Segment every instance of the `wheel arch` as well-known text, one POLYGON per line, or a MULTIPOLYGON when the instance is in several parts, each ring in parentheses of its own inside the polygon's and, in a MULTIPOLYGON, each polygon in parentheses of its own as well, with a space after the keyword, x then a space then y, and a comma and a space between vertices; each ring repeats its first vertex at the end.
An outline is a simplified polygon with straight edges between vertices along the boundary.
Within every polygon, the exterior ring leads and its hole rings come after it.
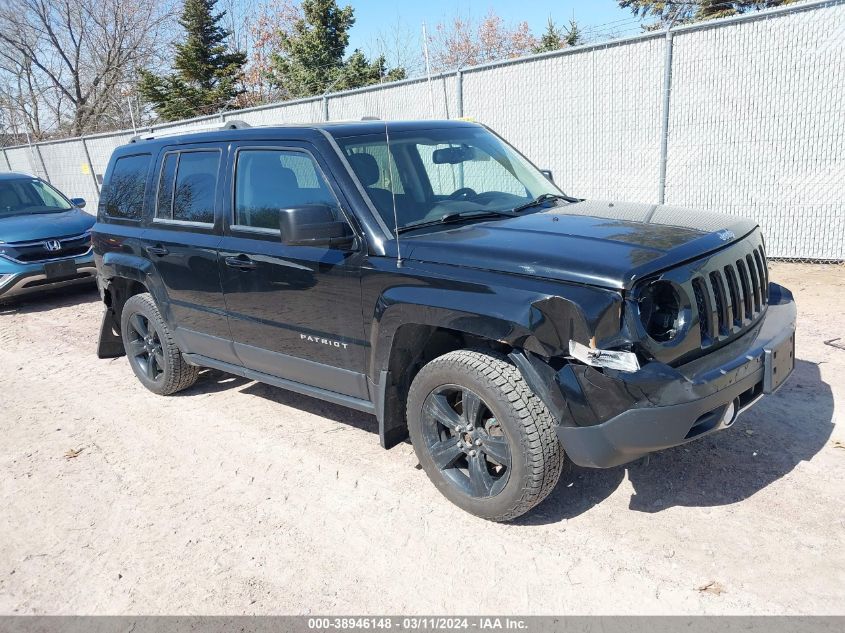
POLYGON ((389 449, 408 437, 406 414, 407 393, 415 377, 424 366, 436 358, 456 350, 470 348, 485 348, 494 349, 507 353, 509 345, 476 333, 438 325, 411 322, 402 324, 393 333, 383 368, 379 371, 376 383, 371 385, 376 393, 375 401, 381 445, 389 449))
MULTIPOLYGON (((546 359, 567 354, 570 338, 587 344, 591 339, 601 341, 619 335, 622 299, 618 293, 580 286, 566 286, 567 296, 540 293, 532 289, 488 287, 482 292, 465 288, 421 287, 399 287, 388 290, 379 298, 370 331, 371 346, 368 377, 379 424, 380 441, 385 448, 390 448, 407 438, 406 401, 408 388, 422 366, 441 355, 463 348, 484 347, 509 355, 515 351, 546 359)), ((522 373, 524 366, 514 363, 522 373)))
POLYGON ((147 260, 136 255, 110 252, 104 255, 99 274, 102 298, 106 308, 103 315, 98 346, 98 357, 105 358, 123 356, 125 352, 120 334, 121 315, 125 304, 132 296, 147 292, 151 294, 158 305, 165 311, 168 304, 166 292, 153 273, 152 264, 147 260))

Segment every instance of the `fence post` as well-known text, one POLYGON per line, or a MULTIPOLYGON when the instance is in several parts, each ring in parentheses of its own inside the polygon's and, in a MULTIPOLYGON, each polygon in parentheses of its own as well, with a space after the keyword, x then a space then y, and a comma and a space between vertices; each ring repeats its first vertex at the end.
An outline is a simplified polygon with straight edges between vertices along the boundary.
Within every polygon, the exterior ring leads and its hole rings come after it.
POLYGON ((83 136, 82 140, 82 144, 86 160, 87 160, 96 191, 99 197, 101 193, 99 183, 97 179, 94 167, 91 160, 90 155, 85 138, 83 136))
POLYGON ((44 176, 48 183, 52 184, 43 156, 40 150, 40 146, 37 142, 34 147, 42 168, 44 176))
POLYGON ((658 193, 658 204, 664 204, 665 200, 668 142, 672 65, 673 43, 673 33, 670 25, 666 32, 665 45, 663 86, 661 118, 661 134, 658 193))
POLYGON ((322 99, 323 111, 324 121, 329 122, 329 111, 328 98, 327 94, 323 94, 322 99))
POLYGON ((7 165, 8 171, 12 172, 11 164, 9 160, 7 152, 5 148, 5 147, 1 149, 3 149, 3 153, 5 161, 7 165))
POLYGON ((456 105, 458 118, 464 118, 463 92, 463 71, 459 69, 456 72, 456 105))

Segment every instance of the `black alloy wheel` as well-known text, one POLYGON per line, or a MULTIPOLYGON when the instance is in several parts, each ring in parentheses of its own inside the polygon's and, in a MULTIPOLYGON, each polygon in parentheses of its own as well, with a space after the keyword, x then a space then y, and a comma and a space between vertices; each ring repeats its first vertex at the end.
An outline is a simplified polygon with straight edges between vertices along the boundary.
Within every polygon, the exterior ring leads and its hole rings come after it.
POLYGON ((507 482, 511 465, 511 450, 506 436, 490 409, 479 396, 468 388, 455 385, 443 385, 427 396, 423 407, 424 433, 428 450, 435 464, 447 479, 469 496, 480 498, 494 496, 502 490, 507 482))
POLYGON ((131 363, 152 382, 157 382, 162 380, 164 373, 165 363, 160 336, 155 327, 147 317, 140 313, 134 313, 128 320, 129 325, 127 354, 131 363))

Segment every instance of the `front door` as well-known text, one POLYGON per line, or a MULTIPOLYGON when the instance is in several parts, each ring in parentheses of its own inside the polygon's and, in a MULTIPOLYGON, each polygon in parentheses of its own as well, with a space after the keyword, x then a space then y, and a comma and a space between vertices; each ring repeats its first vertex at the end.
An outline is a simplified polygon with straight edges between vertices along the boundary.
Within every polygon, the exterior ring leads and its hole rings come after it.
POLYGON ((368 398, 364 368, 366 347, 361 309, 360 267, 363 256, 360 239, 351 247, 285 245, 280 238, 279 209, 311 204, 329 205, 336 211, 337 219, 345 218, 339 189, 326 175, 316 154, 309 144, 274 145, 249 143, 235 147, 229 172, 231 203, 218 256, 218 263, 235 351, 245 368, 362 399, 368 398))

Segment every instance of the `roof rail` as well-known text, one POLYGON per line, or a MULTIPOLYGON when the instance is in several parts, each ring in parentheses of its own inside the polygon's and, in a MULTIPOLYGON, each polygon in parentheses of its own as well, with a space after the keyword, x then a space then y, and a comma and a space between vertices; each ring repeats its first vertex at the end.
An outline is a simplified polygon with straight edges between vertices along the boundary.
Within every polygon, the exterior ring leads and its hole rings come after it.
POLYGON ((369 115, 363 115, 360 120, 363 121, 377 121, 381 120, 381 118, 377 116, 369 115))
POLYGON ((147 134, 133 136, 128 143, 134 143, 145 140, 153 140, 156 138, 171 136, 176 136, 184 134, 207 131, 218 131, 244 129, 252 127, 251 125, 241 120, 233 120, 225 122, 222 126, 211 128, 205 128, 195 129, 167 134, 155 135, 152 130, 147 134))

